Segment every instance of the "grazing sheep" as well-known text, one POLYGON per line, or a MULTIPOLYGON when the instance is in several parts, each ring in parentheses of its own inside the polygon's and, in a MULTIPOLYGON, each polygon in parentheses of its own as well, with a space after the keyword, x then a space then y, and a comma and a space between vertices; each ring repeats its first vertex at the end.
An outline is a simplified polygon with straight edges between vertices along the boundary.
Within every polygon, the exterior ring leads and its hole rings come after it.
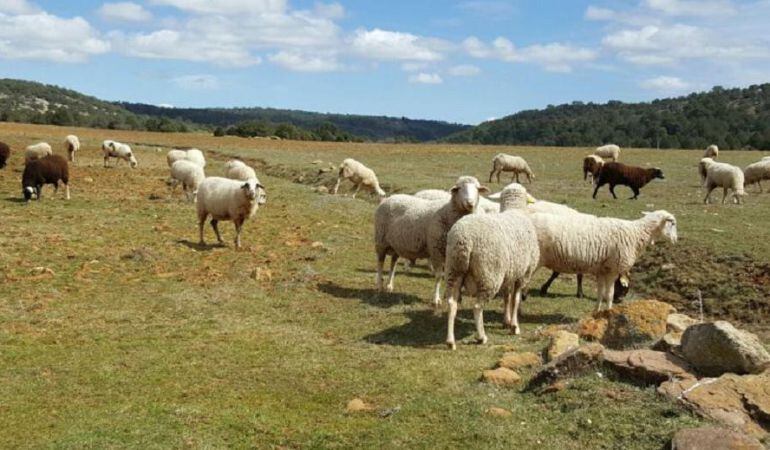
POLYGON ((336 195, 338 191, 340 184, 343 179, 348 179, 357 187, 352 196, 354 199, 362 185, 372 192, 377 194, 382 200, 387 194, 381 189, 375 172, 361 163, 351 158, 343 160, 338 173, 338 178, 332 193, 336 195))
POLYGON ((708 204, 711 192, 718 187, 723 187, 723 195, 722 204, 724 204, 727 196, 728 190, 732 190, 733 200, 736 204, 741 204, 741 198, 746 195, 744 188, 744 173, 740 168, 726 163, 714 162, 706 162, 706 178, 705 183, 706 195, 704 198, 704 204, 708 204))
POLYGON ((718 157, 719 150, 717 145, 712 144, 707 147, 703 155, 704 158, 711 158, 716 160, 718 157))
POLYGON ((446 293, 449 310, 446 342, 450 349, 456 349, 454 329, 458 301, 462 292, 476 298, 473 308, 479 343, 487 343, 483 320, 483 307, 485 302, 491 300, 500 292, 505 296, 505 308, 504 323, 516 334, 520 334, 518 319, 518 309, 522 293, 538 266, 540 255, 535 228, 526 215, 521 212, 527 202, 526 191, 522 188, 508 186, 501 195, 501 214, 470 214, 458 220, 448 233, 445 264, 446 270, 446 293))
POLYGON ((65 149, 68 155, 69 161, 75 163, 75 153, 80 149, 81 145, 78 137, 74 135, 69 135, 65 137, 64 144, 65 149))
POLYGON ((130 146, 113 140, 105 140, 102 144, 102 149, 104 157, 104 167, 108 167, 108 161, 110 157, 116 158, 116 167, 120 159, 127 161, 131 168, 135 168, 138 164, 130 146))
POLYGON ((170 168, 173 163, 179 160, 187 160, 197 164, 201 167, 205 169, 206 163, 204 155, 199 149, 193 148, 177 148, 170 150, 167 154, 167 163, 170 168))
POLYGON ((200 185, 205 178, 203 167, 193 161, 185 160, 180 160, 173 163, 170 168, 170 173, 172 180, 172 191, 180 181, 181 182, 188 201, 196 201, 196 196, 200 185))
POLYGON ((223 243, 218 227, 219 220, 233 221, 236 230, 235 245, 236 250, 242 246, 240 237, 243 224, 246 220, 254 215, 259 206, 266 204, 266 194, 263 186, 255 179, 250 179, 246 181, 233 180, 219 177, 208 177, 199 186, 197 194, 197 213, 199 228, 199 240, 201 245, 205 245, 204 234, 204 224, 208 216, 212 216, 211 223, 219 243, 223 243))
POLYGON ((225 169, 225 177, 231 179, 243 181, 246 181, 250 179, 257 179, 257 176, 253 168, 250 167, 240 160, 232 159, 227 162, 224 167, 225 169))
POLYGON ((644 248, 649 244, 664 238, 675 244, 677 240, 676 218, 666 211, 661 210, 650 213, 644 213, 643 217, 634 221, 611 218, 599 218, 588 215, 576 215, 565 221, 562 215, 535 213, 529 216, 536 228, 540 251, 540 267, 545 267, 556 272, 594 275, 597 279, 598 289, 598 310, 605 300, 611 309, 614 296, 614 282, 620 275, 629 273, 644 248))
POLYGON ((499 153, 493 158, 492 165, 492 169, 489 176, 489 182, 491 183, 494 175, 496 175, 497 181, 500 184, 500 176, 502 172, 513 172, 512 181, 515 180, 518 184, 519 180, 519 174, 524 173, 527 177, 528 182, 531 183, 535 176, 528 164, 524 159, 518 156, 508 155, 509 154, 499 153))
POLYGON ((587 155, 583 161, 583 165, 584 181, 593 182, 600 170, 604 163, 604 160, 600 157, 596 155, 587 155))
POLYGON ((707 157, 701 159, 698 166, 698 170, 701 180, 701 186, 705 186, 706 177, 707 173, 707 168, 711 163, 715 162, 713 158, 707 157))
POLYGON ((748 166, 744 169, 745 186, 748 186, 757 183, 759 187, 759 192, 762 193, 763 189, 761 185, 761 181, 766 180, 770 180, 770 158, 763 158, 763 159, 748 166))
POLYGON ((620 152, 620 146, 613 144, 608 144, 595 148, 594 154, 602 158, 606 159, 610 159, 614 162, 617 162, 619 160, 620 152))
POLYGON ((617 199, 614 190, 615 186, 620 185, 624 185, 630 187, 635 195, 631 199, 637 199, 640 192, 639 190, 655 178, 665 179, 662 171, 658 168, 645 168, 625 165, 621 163, 611 162, 603 165, 595 182, 595 187, 593 197, 595 200, 598 191, 602 186, 609 183, 612 196, 617 199))
POLYGON ((43 157, 53 155, 52 147, 48 143, 44 142, 40 142, 26 147, 25 154, 25 165, 31 161, 43 158, 43 157))
MULTIPOLYGON (((437 189, 428 189, 416 192, 413 196, 427 200, 439 200, 448 201, 451 197, 451 192, 437 189)), ((492 201, 484 197, 479 197, 479 202, 478 206, 479 210, 488 214, 500 212, 500 204, 494 201, 492 201)))
POLYGON ((50 184, 54 185, 55 193, 58 192, 58 185, 60 180, 64 184, 66 199, 70 200, 69 180, 68 163, 62 156, 56 155, 49 155, 42 158, 33 160, 26 164, 22 176, 22 188, 25 201, 29 201, 34 194, 39 201, 42 197, 42 188, 44 184, 50 184))
POLYGON ((0 142, 0 169, 1 169, 6 166, 7 161, 10 156, 11 151, 9 146, 3 142, 0 142))

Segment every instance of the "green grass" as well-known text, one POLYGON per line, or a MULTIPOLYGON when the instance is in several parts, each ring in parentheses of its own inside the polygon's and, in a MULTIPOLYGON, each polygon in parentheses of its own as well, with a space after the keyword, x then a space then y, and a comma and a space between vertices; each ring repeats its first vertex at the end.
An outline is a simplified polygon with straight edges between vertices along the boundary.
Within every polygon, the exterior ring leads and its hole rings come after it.
MULTIPOLYGON (((16 151, 9 167, 0 171, 0 214, 3 218, 0 265, 0 448, 91 448, 246 447, 275 448, 660 448, 676 429, 701 422, 687 412, 657 397, 652 388, 639 388, 592 375, 576 381, 563 391, 543 396, 486 386, 478 381, 482 369, 490 368, 506 349, 540 351, 547 342, 536 331, 551 324, 571 323, 594 308, 593 301, 573 299, 574 281, 566 277, 554 284, 554 298, 532 297, 524 306, 522 337, 512 337, 502 330, 499 305, 490 305, 486 315, 490 345, 474 346, 471 313, 464 308, 459 315, 457 352, 444 350, 445 318, 434 315, 427 303, 432 283, 424 266, 396 277, 396 294, 379 296, 374 290, 374 258, 371 239, 374 202, 316 194, 287 175, 315 173, 314 160, 337 163, 349 155, 375 167, 386 189, 404 191, 449 186, 460 173, 486 178, 490 157, 502 148, 316 144, 77 129, 86 146, 73 173, 72 201, 54 200, 48 187, 43 202, 18 203, 22 146, 39 138, 58 143, 68 129, 0 124, 0 140, 11 143, 16 151), (229 222, 220 227, 229 246, 198 249, 194 207, 167 193, 165 153, 154 151, 156 145, 187 145, 264 160, 278 177, 259 174, 268 191, 268 203, 245 228, 242 252, 232 250, 233 227, 229 222), (139 169, 102 169, 97 143, 108 137, 138 143, 139 169), (357 396, 376 406, 377 412, 346 415, 345 403, 357 396), (492 418, 483 412, 493 405, 512 410, 511 418, 492 418), (399 408, 386 418, 379 411, 399 408)), ((640 201, 610 200, 605 189, 596 203, 580 178, 581 149, 506 149, 531 161, 538 178, 531 187, 535 197, 566 202, 588 212, 636 219, 642 210, 665 208, 679 217, 680 248, 701 249, 715 255, 747 253, 759 262, 767 262, 770 231, 764 224, 770 195, 749 197, 745 206, 700 205, 696 169, 699 152, 625 151, 623 161, 661 165, 669 178, 644 188, 640 201)), ((759 157, 753 152, 724 153, 723 159, 743 165, 759 157)), ((221 161, 210 158, 209 175, 221 172, 221 161)))

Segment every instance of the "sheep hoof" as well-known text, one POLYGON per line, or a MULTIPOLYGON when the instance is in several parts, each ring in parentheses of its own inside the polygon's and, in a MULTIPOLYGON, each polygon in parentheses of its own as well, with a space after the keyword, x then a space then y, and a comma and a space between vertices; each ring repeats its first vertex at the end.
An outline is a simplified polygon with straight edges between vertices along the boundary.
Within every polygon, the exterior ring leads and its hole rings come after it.
POLYGON ((515 326, 511 328, 511 334, 516 335, 520 335, 521 333, 520 328, 519 326, 515 326))
POLYGON ((388 293, 392 293, 394 290, 394 286, 390 284, 386 286, 386 292, 388 293))
POLYGON ((456 350, 456 346, 455 342, 447 342, 446 344, 449 350, 455 351, 456 350))
POLYGON ((478 338, 477 337, 477 341, 476 339, 478 345, 485 345, 488 341, 488 339, 485 335, 484 337, 478 338))

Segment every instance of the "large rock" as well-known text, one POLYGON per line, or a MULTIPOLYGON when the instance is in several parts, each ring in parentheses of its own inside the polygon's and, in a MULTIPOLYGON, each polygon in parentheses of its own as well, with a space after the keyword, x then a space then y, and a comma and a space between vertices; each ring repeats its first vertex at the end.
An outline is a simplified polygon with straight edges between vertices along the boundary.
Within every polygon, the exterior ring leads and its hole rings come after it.
POLYGON ((549 361, 551 361, 564 354, 578 347, 579 345, 579 336, 565 330, 560 330, 553 335, 546 353, 549 361))
POLYGON ((621 305, 612 309, 598 312, 580 322, 579 327, 579 335, 585 339, 598 341, 610 349, 624 349, 638 347, 660 339, 667 332, 667 317, 675 311, 674 307, 666 303, 654 300, 641 300, 621 305))
POLYGON ((690 326, 697 324, 698 322, 697 320, 688 316, 684 314, 676 313, 671 313, 667 318, 667 332, 675 332, 681 333, 690 326))
POLYGON ((668 332, 659 340, 652 346, 652 349, 660 351, 678 353, 681 343, 682 332, 668 332))
POLYGON ((525 352, 521 353, 517 352, 506 352, 501 358, 498 363, 498 367, 504 367, 512 370, 516 370, 523 367, 530 367, 542 365, 541 357, 534 353, 530 352, 525 352))
POLYGON ((702 450, 706 449, 713 450, 763 450, 764 446, 756 439, 752 437, 742 433, 722 427, 708 426, 703 427, 684 429, 678 431, 671 440, 671 450, 702 450))
POLYGON ((582 375, 594 370, 599 366, 604 348, 602 345, 593 343, 582 345, 564 354, 542 367, 530 380, 526 389, 531 390, 537 388, 543 385, 550 385, 559 380, 582 375))
POLYGON ((690 379, 696 379, 692 369, 684 360, 666 352, 642 349, 643 350, 615 351, 606 349, 603 353, 604 366, 636 384, 659 384, 665 381, 675 379, 679 380, 690 379))
POLYGON ((770 355, 760 342, 756 335, 746 331, 737 329, 727 321, 716 321, 718 322, 699 324, 688 327, 683 334, 681 341, 681 354, 702 374, 710 376, 718 376, 724 373, 729 372, 740 374, 753 373, 759 373, 770 367, 770 355))
POLYGON ((501 366, 500 368, 487 370, 483 371, 482 380, 487 383, 503 387, 510 387, 518 385, 521 380, 520 374, 510 369, 501 366))

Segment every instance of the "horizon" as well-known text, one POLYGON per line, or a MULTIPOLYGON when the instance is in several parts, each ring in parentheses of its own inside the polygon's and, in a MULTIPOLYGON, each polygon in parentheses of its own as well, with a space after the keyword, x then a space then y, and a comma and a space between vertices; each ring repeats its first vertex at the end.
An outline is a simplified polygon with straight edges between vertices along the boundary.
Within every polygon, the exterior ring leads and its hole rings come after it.
POLYGON ((565 5, 554 0, 533 1, 460 0, 413 4, 401 0, 378 6, 359 0, 332 2, 269 0, 154 0, 131 2, 0 0, 0 77, 22 79, 65 87, 103 100, 185 108, 274 108, 337 114, 400 117, 473 125, 522 111, 575 102, 602 104, 614 100, 632 104, 708 91, 714 87, 735 88, 770 82, 770 40, 762 30, 770 17, 770 1, 704 0, 575 1, 565 5))

